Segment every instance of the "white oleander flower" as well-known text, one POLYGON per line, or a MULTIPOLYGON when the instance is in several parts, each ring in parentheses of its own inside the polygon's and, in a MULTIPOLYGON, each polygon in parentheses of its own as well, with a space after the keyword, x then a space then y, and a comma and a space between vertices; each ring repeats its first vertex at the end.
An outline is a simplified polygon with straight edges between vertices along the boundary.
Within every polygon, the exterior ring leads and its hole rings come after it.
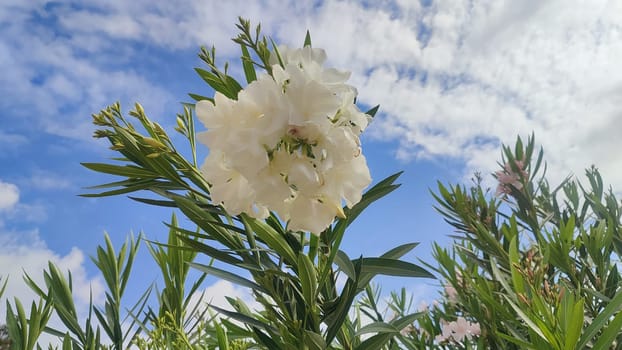
POLYGON ((292 50, 284 48, 281 53, 284 66, 276 65, 272 67, 273 76, 262 75, 238 94, 237 100, 232 100, 217 92, 213 101, 199 101, 196 106, 196 114, 208 130, 197 135, 197 139, 209 147, 210 152, 201 169, 211 188, 212 201, 222 205, 232 215, 244 213, 257 218, 265 218, 273 210, 282 220, 287 221, 289 230, 309 231, 318 234, 328 227, 336 216, 344 217, 343 202, 350 208, 361 200, 362 192, 372 180, 364 157, 361 152, 359 136, 369 122, 370 117, 360 111, 354 103, 356 90, 345 83, 350 74, 322 67, 327 55, 322 49, 305 48, 292 50))

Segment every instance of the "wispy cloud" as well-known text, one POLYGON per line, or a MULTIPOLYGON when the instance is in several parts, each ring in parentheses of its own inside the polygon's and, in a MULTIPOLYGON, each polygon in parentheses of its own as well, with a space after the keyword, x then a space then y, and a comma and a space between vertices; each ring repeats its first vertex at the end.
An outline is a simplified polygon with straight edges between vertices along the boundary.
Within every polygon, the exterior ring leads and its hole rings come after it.
MULTIPOLYGON (((0 142, 3 146, 3 151, 14 151, 23 146, 28 144, 28 138, 23 135, 15 133, 7 132, 0 129, 0 142)), ((0 157, 4 156, 6 152, 0 152, 0 157)))
MULTIPOLYGON (((58 25, 59 18, 67 9, 62 5, 29 3, 18 6, 3 3, 0 7, 0 16, 6 17, 12 14, 21 19, 6 21, 0 41, 0 66, 4 73, 0 78, 0 93, 4 96, 0 103, 4 119, 23 129, 38 129, 56 135, 84 140, 90 139, 92 132, 89 115, 119 99, 128 103, 139 100, 156 112, 161 112, 167 104, 176 103, 166 88, 158 85, 137 73, 128 60, 135 59, 122 49, 116 50, 114 38, 91 34, 86 28, 72 32, 58 25)), ((76 9, 73 14, 68 12, 68 16, 76 15, 76 9)))
POLYGON ((72 187, 72 183, 67 177, 50 171, 44 170, 36 170, 31 174, 29 178, 24 181, 26 185, 36 189, 43 190, 64 190, 72 187))
POLYGON ((19 201, 19 189, 16 185, 0 180, 0 211, 9 211, 13 209, 19 201))

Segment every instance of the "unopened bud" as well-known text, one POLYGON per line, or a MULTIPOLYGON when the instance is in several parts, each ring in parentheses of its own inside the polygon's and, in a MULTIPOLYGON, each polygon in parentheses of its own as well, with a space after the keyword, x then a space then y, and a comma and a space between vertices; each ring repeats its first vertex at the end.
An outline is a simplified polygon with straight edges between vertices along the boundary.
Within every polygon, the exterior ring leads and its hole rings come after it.
POLYGON ((143 140, 145 143, 155 148, 161 149, 165 149, 167 148, 164 144, 159 141, 149 137, 144 137, 143 140))

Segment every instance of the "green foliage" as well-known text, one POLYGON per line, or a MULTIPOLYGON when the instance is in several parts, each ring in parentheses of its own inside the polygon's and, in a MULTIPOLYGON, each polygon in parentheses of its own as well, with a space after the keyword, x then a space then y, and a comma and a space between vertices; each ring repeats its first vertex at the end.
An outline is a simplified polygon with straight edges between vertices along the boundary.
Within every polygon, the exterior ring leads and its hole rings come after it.
POLYGON ((40 349, 36 342, 43 331, 51 315, 51 304, 47 301, 39 300, 39 303, 32 302, 29 316, 27 315, 21 302, 16 297, 14 300, 15 308, 15 312, 7 299, 7 310, 6 317, 8 338, 11 344, 11 349, 25 350, 40 349))
MULTIPOLYGON (((191 246, 181 240, 177 233, 177 218, 173 214, 169 228, 168 240, 166 244, 149 242, 148 247, 153 258, 160 270, 164 285, 163 289, 157 292, 158 309, 148 307, 145 319, 139 323, 142 331, 151 342, 160 342, 175 345, 175 348, 186 347, 191 348, 201 342, 202 324, 208 315, 206 307, 202 307, 203 297, 198 295, 198 290, 207 275, 203 273, 191 284, 187 283, 189 270, 197 255, 197 251, 193 250, 191 246)), ((134 341, 139 343, 144 340, 138 338, 134 341)), ((198 243, 198 240, 191 242, 198 243)))
POLYGON ((137 243, 132 239, 123 244, 118 254, 116 253, 108 235, 105 235, 105 241, 106 245, 105 249, 100 246, 97 249, 97 256, 91 259, 102 273, 108 289, 105 295, 105 301, 104 310, 97 308, 93 308, 100 325, 112 342, 112 348, 122 350, 127 342, 129 333, 134 327, 135 321, 131 322, 125 331, 122 328, 122 324, 121 313, 122 297, 126 288, 130 275, 135 255, 139 246, 140 236, 137 243))
POLYGON ((43 272, 45 287, 38 286, 30 276, 25 275, 25 279, 28 284, 46 303, 58 316, 67 328, 68 333, 55 329, 47 328, 46 331, 61 337, 70 337, 71 343, 73 349, 101 349, 100 342, 101 336, 99 328, 94 327, 92 320, 92 303, 83 329, 80 324, 72 293, 72 276, 70 271, 66 278, 54 263, 48 262, 48 270, 43 272))
POLYGON ((437 209, 456 231, 454 248, 448 250, 435 244, 434 255, 439 265, 435 269, 446 280, 444 297, 439 307, 431 308, 426 317, 418 320, 410 341, 412 348, 439 347, 450 349, 477 348, 514 349, 622 349, 622 297, 618 267, 622 251, 621 246, 620 204, 612 190, 604 191, 603 182, 598 170, 593 167, 586 171, 587 186, 569 177, 553 189, 540 171, 544 152, 534 153, 534 140, 532 136, 525 145, 519 137, 513 150, 508 147, 503 148, 502 170, 494 174, 501 183, 496 195, 484 188, 478 175, 473 187, 438 185, 438 192, 434 196, 438 203, 437 209), (478 324, 482 330, 460 341, 450 338, 434 339, 449 323, 461 317, 478 324))

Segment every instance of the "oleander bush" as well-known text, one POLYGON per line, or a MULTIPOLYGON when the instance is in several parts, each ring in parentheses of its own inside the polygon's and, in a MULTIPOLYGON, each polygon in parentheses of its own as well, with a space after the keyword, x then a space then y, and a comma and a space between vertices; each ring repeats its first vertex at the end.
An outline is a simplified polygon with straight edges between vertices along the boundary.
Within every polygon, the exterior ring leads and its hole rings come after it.
MULTIPOLYGON (((606 189, 597 168, 588 168, 585 182, 571 177, 552 187, 546 179, 543 150, 537 151, 533 135, 524 143, 519 137, 514 147, 503 146, 500 170, 492 174, 498 187, 487 188, 485 178, 477 173, 471 186, 437 184, 436 208, 453 230, 453 247, 433 246, 435 262, 415 263, 401 259, 418 245, 409 241, 377 257, 350 257, 339 248, 349 236, 349 226, 367 207, 398 188, 399 172, 373 184, 359 138, 378 110, 377 106, 363 113, 356 104, 356 89, 347 83, 350 73, 325 66, 326 52, 312 46, 308 32, 301 49, 279 46, 241 18, 237 38, 245 83, 241 83, 216 63, 216 49, 201 49, 199 56, 207 67, 195 69, 213 92, 213 98, 194 93, 175 121, 186 145, 176 145, 164 128, 151 120, 139 104, 125 117, 118 102, 94 115, 95 137, 106 140, 116 156, 108 163, 83 163, 86 168, 115 177, 112 182, 91 187, 85 197, 104 197, 129 194, 133 201, 172 209, 167 242, 153 242, 131 236, 117 249, 107 235, 92 257, 107 286, 103 303, 90 303, 86 319, 79 316, 72 296, 72 276, 51 263, 43 273, 44 283, 38 285, 32 275, 23 278, 39 298, 26 309, 18 298, 7 300, 6 327, 0 330, 0 349, 40 350, 39 337, 44 333, 57 337, 59 349, 358 349, 622 349, 622 297, 618 267, 622 250, 620 204, 612 189, 606 189), (405 288, 386 297, 371 282, 376 275, 441 279, 439 299, 429 305, 416 305, 405 288), (124 306, 123 299, 130 283, 136 254, 141 245, 148 249, 162 276, 156 285, 147 286, 134 303, 124 306), (212 304, 202 290, 208 274, 248 289, 257 306, 249 306, 242 299, 228 298, 229 308, 212 304), (210 151, 204 160, 197 159, 200 146, 210 151), (61 327, 48 324, 53 315, 61 321, 61 327), (176 217, 181 215, 189 225, 181 226, 176 217), (190 280, 191 269, 200 273, 190 280)), ((0 299, 6 285, 6 277, 0 277, 0 299)))

